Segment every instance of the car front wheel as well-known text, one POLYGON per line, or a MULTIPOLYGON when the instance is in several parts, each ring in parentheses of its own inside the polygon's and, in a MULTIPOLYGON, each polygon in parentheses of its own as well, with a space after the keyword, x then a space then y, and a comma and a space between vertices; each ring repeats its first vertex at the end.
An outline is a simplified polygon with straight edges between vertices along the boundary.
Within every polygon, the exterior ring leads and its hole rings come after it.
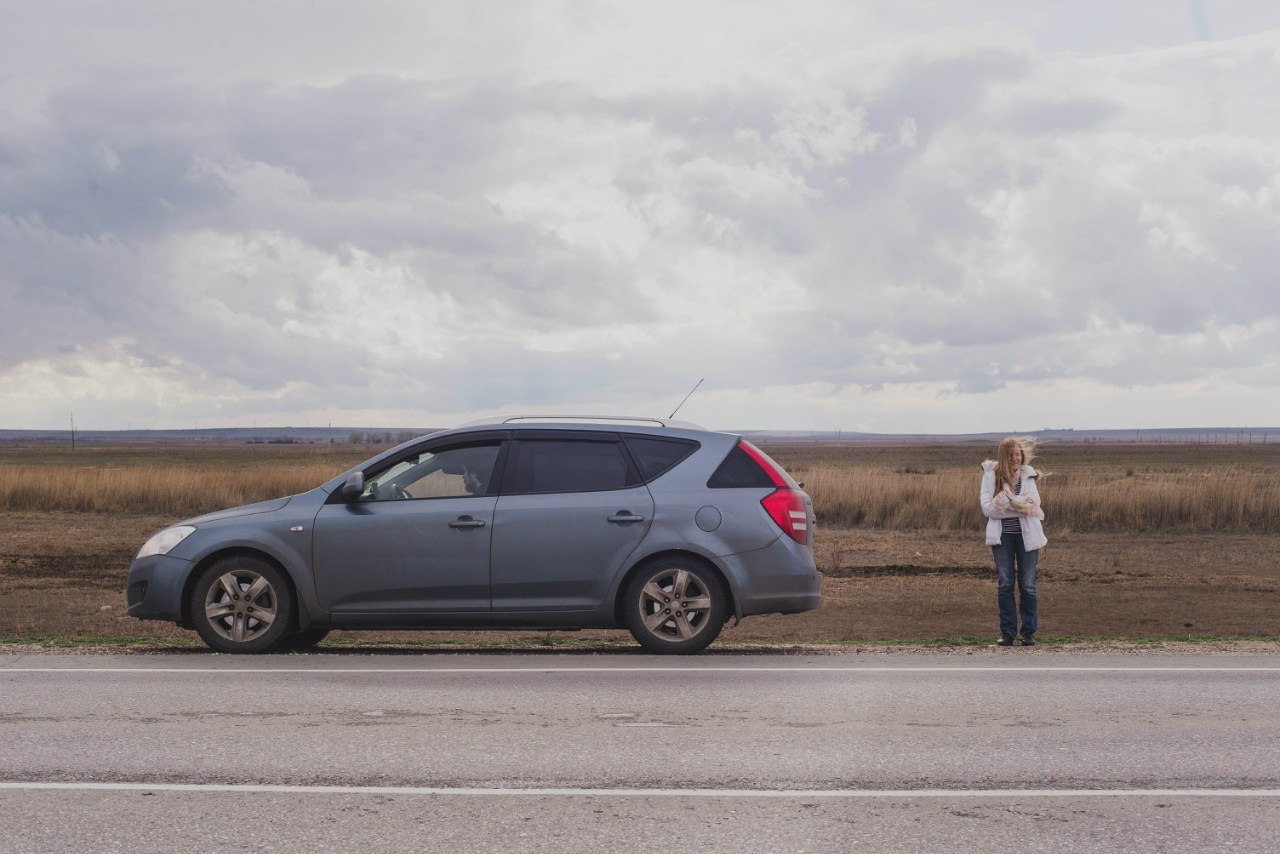
POLYGON ((294 615, 294 605, 292 592, 282 572, 273 565, 259 558, 239 556, 219 559, 202 573, 191 594, 191 616, 197 633, 215 651, 230 653, 262 653, 274 648, 288 632, 294 615))
POLYGON ((286 635, 275 648, 283 650, 303 650, 313 648, 330 633, 330 629, 317 629, 313 628, 286 635))
POLYGON ((718 575, 700 562, 687 558, 671 558, 647 566, 632 577, 625 590, 624 615, 627 627, 635 639, 645 648, 655 653, 694 653, 705 649, 719 634, 727 617, 728 593, 718 575))

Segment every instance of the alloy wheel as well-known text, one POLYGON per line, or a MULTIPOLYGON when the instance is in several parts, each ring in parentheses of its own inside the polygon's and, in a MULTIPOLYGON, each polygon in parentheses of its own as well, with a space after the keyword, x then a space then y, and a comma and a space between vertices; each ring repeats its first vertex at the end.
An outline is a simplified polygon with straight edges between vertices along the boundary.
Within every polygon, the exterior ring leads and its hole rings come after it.
POLYGON ((237 644, 252 640, 269 629, 277 618, 277 596, 271 584, 261 575, 249 569, 238 569, 224 573, 210 586, 205 598, 205 614, 208 624, 218 635, 237 644))
POLYGON ((664 563, 660 567, 638 574, 629 586, 627 617, 628 627, 639 642, 650 650, 660 652, 694 652, 703 649, 713 641, 723 626, 727 604, 723 585, 714 573, 693 561, 681 559, 664 563))
POLYGON ((231 653, 260 653, 277 646, 293 626, 295 609, 292 591, 284 574, 270 562, 251 556, 231 556, 220 560, 207 568, 195 585, 190 602, 192 621, 201 638, 215 650, 231 653))

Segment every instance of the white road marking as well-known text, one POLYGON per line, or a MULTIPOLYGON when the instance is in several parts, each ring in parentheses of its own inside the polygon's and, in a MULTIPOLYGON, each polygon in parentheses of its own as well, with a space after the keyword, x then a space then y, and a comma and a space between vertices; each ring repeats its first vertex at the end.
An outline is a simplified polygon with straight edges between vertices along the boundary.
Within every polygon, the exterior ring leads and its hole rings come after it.
POLYGON ((176 673, 239 674, 243 673, 368 674, 386 673, 407 674, 527 674, 582 673, 622 674, 639 673, 815 673, 1165 673, 1280 673, 1280 667, 1102 666, 1056 666, 892 667, 873 666, 861 667, 700 667, 696 666, 576 667, 479 668, 473 667, 407 668, 301 668, 267 667, 252 668, 212 667, 173 668, 79 667, 53 668, 31 667, 7 667, 0 665, 0 673, 118 673, 141 674, 176 673))
POLYGON ((42 782, 0 781, 0 790, 195 792, 355 795, 385 795, 495 797, 670 797, 873 799, 902 798, 995 798, 1006 799, 1029 798, 1234 797, 1259 798, 1280 798, 1280 789, 1213 788, 1153 789, 903 789, 894 790, 860 789, 776 790, 695 788, 691 789, 565 788, 499 788, 388 786, 335 786, 256 784, 172 784, 137 782, 42 782))

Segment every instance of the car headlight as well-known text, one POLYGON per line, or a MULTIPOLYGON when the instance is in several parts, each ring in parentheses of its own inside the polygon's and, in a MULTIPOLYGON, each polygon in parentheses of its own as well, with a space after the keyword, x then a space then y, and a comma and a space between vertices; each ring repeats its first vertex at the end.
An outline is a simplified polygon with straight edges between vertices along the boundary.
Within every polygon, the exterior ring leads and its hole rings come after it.
POLYGON ((138 553, 135 560, 154 555, 164 555, 196 530, 196 526, 186 525, 181 525, 168 528, 154 535, 146 541, 138 553))

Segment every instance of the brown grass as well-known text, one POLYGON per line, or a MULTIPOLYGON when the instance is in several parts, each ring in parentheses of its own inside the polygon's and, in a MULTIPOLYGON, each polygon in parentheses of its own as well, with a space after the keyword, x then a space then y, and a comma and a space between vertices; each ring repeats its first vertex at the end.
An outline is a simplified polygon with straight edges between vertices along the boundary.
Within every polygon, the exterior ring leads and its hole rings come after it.
MULTIPOLYGON (((1085 472, 1047 477, 1039 484, 1051 527, 1084 531, 1156 531, 1161 530, 1274 532, 1280 530, 1280 474, 1234 469, 1215 471, 1195 469, 1183 472, 1114 477, 1102 472, 1085 472)), ((802 473, 821 523, 840 526, 863 526, 896 530, 920 529, 978 530, 985 521, 978 506, 979 476, 970 470, 944 470, 922 477, 882 469, 825 465, 811 468, 802 473)))
MULTIPOLYGON (((1101 446, 1084 444, 1055 446, 1034 464, 1045 474, 1039 482, 1050 532, 1073 530, 1087 532, 1280 532, 1280 446, 1101 446)), ((991 449, 966 445, 910 447, 775 447, 768 450, 802 482, 813 499, 820 523, 840 527, 865 527, 893 530, 979 530, 984 522, 978 503, 981 472, 978 465, 991 449)))
MULTIPOLYGON (((1280 532, 1280 445, 1097 445, 1084 443, 1046 448, 1036 466, 1049 473, 1040 480, 1050 535, 1065 532, 1280 532)), ((373 449, 316 450, 226 445, 175 448, 171 446, 100 448, 73 454, 40 448, 6 448, 0 455, 0 510, 153 514, 185 516, 309 490, 356 463, 373 449)), ((900 446, 843 445, 780 445, 766 449, 807 486, 822 526, 896 530, 977 531, 984 522, 978 507, 979 462, 992 454, 989 447, 961 444, 900 446)))
POLYGON ((253 468, 224 470, 190 466, 168 467, 146 466, 123 468, 5 466, 0 469, 0 507, 10 511, 117 512, 170 514, 179 517, 307 491, 341 473, 342 468, 312 464, 279 465, 271 464, 253 468))
POLYGON ((311 490, 383 448, 362 446, 285 444, 275 445, 192 443, 146 443, 83 446, 77 451, 45 445, 0 445, 0 509, 11 511, 95 512, 186 516, 311 490))

